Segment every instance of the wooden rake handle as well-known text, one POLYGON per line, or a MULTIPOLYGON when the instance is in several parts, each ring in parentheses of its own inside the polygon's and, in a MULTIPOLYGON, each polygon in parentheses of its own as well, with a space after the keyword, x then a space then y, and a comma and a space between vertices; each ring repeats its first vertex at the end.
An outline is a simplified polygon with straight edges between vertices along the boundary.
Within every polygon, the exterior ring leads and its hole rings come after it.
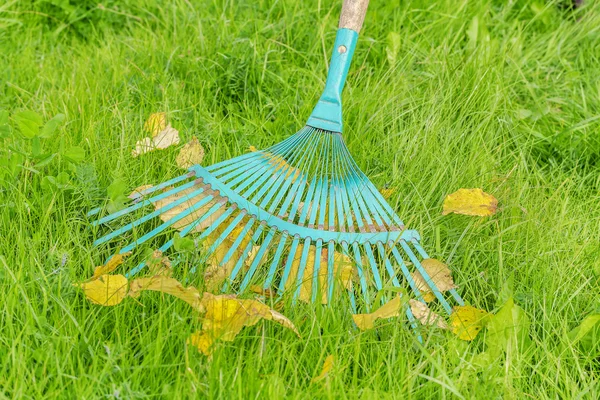
POLYGON ((341 14, 339 22, 339 28, 345 28, 353 30, 358 33, 359 33, 364 21, 364 20, 369 2, 369 0, 344 0, 343 2, 341 14))

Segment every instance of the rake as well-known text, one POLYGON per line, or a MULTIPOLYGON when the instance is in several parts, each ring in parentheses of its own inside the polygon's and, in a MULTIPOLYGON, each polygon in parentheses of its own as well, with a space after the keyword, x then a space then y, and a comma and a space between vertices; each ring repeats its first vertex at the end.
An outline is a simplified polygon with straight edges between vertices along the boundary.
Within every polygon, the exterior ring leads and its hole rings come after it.
MULTIPOLYGON (((354 313, 359 309, 369 311, 375 302, 384 300, 381 294, 387 287, 400 294, 407 283, 417 300, 424 302, 423 295, 411 272, 418 271, 441 306, 449 315, 452 311, 450 300, 464 304, 454 288, 442 294, 422 265, 422 260, 429 258, 419 242, 420 237, 417 231, 407 229, 386 200, 355 163, 343 140, 341 95, 369 0, 344 0, 325 88, 305 127, 285 140, 263 151, 254 151, 207 167, 193 165, 188 173, 139 192, 126 208, 96 220, 93 225, 107 224, 152 205, 155 209, 99 238, 93 244, 98 245, 109 242, 158 217, 164 221, 120 249, 123 254, 160 235, 172 235, 175 227, 181 237, 198 233, 197 240, 207 240, 206 256, 219 254, 219 263, 228 275, 221 289, 241 293, 257 285, 280 295, 291 292, 293 303, 299 299, 304 281, 311 281, 310 301, 330 302, 335 293, 337 253, 353 262, 353 278, 345 287, 354 313)), ((415 317, 409 307, 404 307, 409 323, 416 329, 415 317)), ((147 264, 142 262, 127 273, 130 278, 144 268, 147 264)), ((159 249, 165 252, 175 244, 172 236, 159 249)), ((97 215, 101 209, 94 209, 88 215, 97 215)))

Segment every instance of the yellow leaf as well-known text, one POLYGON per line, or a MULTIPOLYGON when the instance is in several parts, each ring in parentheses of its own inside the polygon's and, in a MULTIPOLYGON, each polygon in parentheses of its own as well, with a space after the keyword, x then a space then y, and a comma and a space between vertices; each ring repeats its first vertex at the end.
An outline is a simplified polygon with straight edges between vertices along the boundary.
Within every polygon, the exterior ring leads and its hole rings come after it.
POLYGON ((401 312, 401 308, 402 302, 401 298, 397 296, 379 308, 375 312, 368 314, 358 314, 352 315, 354 321, 357 326, 360 330, 365 330, 370 329, 374 327, 374 322, 379 319, 384 319, 399 316, 401 312))
POLYGON ((258 151, 256 147, 252 145, 249 146, 249 151, 254 152, 258 151))
MULTIPOLYGON (((441 293, 458 287, 454 284, 450 269, 449 269, 447 265, 436 259, 428 258, 430 259, 425 259, 420 263, 429 276, 434 284, 438 288, 441 293)), ((413 271, 412 276, 417 288, 422 292, 423 296, 426 301, 433 301, 435 297, 432 290, 419 271, 413 271)))
POLYGON ((204 312, 204 309, 201 303, 201 298, 200 294, 196 288, 191 286, 186 288, 180 282, 173 278, 163 275, 157 275, 157 276, 141 278, 136 279, 131 282, 129 296, 135 298, 139 297, 140 293, 147 290, 152 291, 156 291, 172 295, 186 302, 196 310, 200 312, 204 312))
MULTIPOLYGON (((355 266, 349 257, 341 253, 334 251, 334 261, 333 265, 334 273, 334 281, 340 282, 342 286, 348 289, 352 288, 352 283, 355 273, 355 266)), ((310 245, 301 283, 299 299, 310 304, 312 298, 313 282, 313 277, 316 266, 315 260, 316 246, 310 245)), ((328 248, 324 246, 321 250, 318 275, 319 289, 322 304, 327 304, 328 286, 328 248)), ((294 291, 298 285, 297 278, 300 268, 301 259, 304 246, 299 245, 294 256, 288 279, 285 285, 286 290, 294 291)))
POLYGON ((335 361, 333 355, 328 355, 325 360, 323 366, 321 373, 317 376, 313 378, 311 382, 317 382, 322 380, 329 376, 330 371, 333 369, 335 361))
POLYGON ((233 341, 244 326, 252 326, 262 319, 271 320, 280 324, 292 330, 299 336, 297 329, 291 321, 281 314, 256 300, 248 299, 239 299, 234 295, 214 295, 210 293, 204 293, 201 303, 206 312, 203 318, 202 330, 192 335, 189 340, 191 344, 196 346, 202 352, 208 356, 212 353, 214 343, 218 340, 229 341, 233 341))
MULTIPOLYGON (((230 275, 237 262, 242 255, 243 251, 250 241, 253 234, 252 230, 248 231, 243 239, 226 264, 222 262, 225 256, 232 246, 234 242, 243 230, 247 221, 242 220, 233 230, 229 236, 218 246, 210 256, 207 262, 208 266, 204 273, 204 279, 207 291, 211 292, 215 292, 220 290, 223 283, 230 275)), ((230 218, 228 221, 222 224, 201 243, 206 251, 218 238, 230 223, 233 218, 230 218)), ((246 270, 249 265, 245 264, 246 270)))
POLYGON ((267 298, 275 298, 277 295, 275 291, 271 289, 267 288, 266 289, 258 285, 249 285, 249 290, 254 293, 259 295, 264 296, 267 298))
POLYGON ((152 137, 157 135, 166 128, 167 124, 166 123, 166 112, 158 112, 150 115, 148 119, 144 125, 144 130, 151 133, 152 137))
POLYGON ((205 154, 205 150, 196 137, 194 137, 191 141, 184 145, 184 146, 180 151, 176 159, 176 163, 180 168, 187 169, 194 165, 201 163, 205 154))
POLYGON ((488 314, 487 312, 475 308, 471 306, 453 306, 453 312, 450 316, 450 323, 452 332, 462 340, 469 341, 473 340, 478 334, 483 327, 484 321, 488 314))
POLYGON ((149 269, 151 275, 163 275, 169 277, 172 273, 171 263, 168 257, 163 255, 163 252, 160 250, 155 250, 150 257, 146 262, 149 269))
POLYGON ((437 314, 429 309, 427 305, 419 301, 410 298, 409 303, 412 312, 415 318, 419 320, 423 325, 436 325, 443 329, 448 329, 448 326, 444 320, 437 314))
POLYGON ((386 200, 395 193, 397 189, 395 188, 383 188, 379 190, 380 193, 383 197, 386 200))
POLYGON ((129 198, 134 200, 141 197, 145 196, 144 191, 153 187, 153 185, 148 184, 146 185, 142 185, 134 189, 128 197, 129 198))
POLYGON ((173 145, 179 144, 180 140, 178 131, 169 124, 164 130, 160 131, 157 135, 150 138, 147 137, 137 142, 135 147, 132 151, 132 156, 135 157, 152 151, 165 149, 173 145))
POLYGON ((96 304, 104 306, 111 306, 119 304, 127 295, 128 289, 128 280, 122 275, 102 275, 94 280, 74 285, 81 288, 89 301, 96 304))
MULTIPOLYGON (((200 189, 201 186, 197 185, 193 187, 186 189, 167 197, 153 202, 156 211, 174 202, 182 200, 182 203, 160 214, 160 218, 165 222, 180 214, 185 212, 193 206, 204 199, 209 196, 215 196, 205 204, 171 225, 174 229, 181 230, 193 223, 205 215, 208 210, 216 204, 224 200, 205 185, 205 190, 199 194, 191 196, 192 193, 200 189)), ((199 233, 203 231, 214 222, 220 216, 226 211, 226 206, 222 207, 213 212, 210 216, 200 223, 194 226, 190 233, 199 233)))
POLYGON ((95 279, 101 276, 109 273, 113 271, 120 265, 123 263, 125 257, 131 254, 131 252, 125 252, 127 253, 113 255, 107 262, 105 265, 99 266, 95 268, 93 276, 89 279, 91 280, 95 279))
POLYGON ((484 192, 480 189, 461 189, 447 196, 444 201, 442 215, 446 215, 452 213, 475 216, 489 216, 495 214, 497 210, 498 203, 497 199, 493 196, 484 192))

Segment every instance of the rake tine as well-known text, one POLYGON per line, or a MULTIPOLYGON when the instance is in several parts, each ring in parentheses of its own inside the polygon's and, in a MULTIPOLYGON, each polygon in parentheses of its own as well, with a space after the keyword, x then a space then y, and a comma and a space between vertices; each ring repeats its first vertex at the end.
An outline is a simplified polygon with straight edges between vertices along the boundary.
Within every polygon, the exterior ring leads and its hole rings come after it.
POLYGON ((285 266, 283 271, 278 290, 279 295, 277 296, 280 298, 285 290, 285 286, 288 280, 292 267, 300 239, 296 236, 292 241, 285 266))
POLYGON ((396 244, 392 244, 391 249, 392 249, 392 253, 400 267, 404 277, 407 281, 412 290, 415 295, 420 301, 424 301, 422 294, 419 289, 418 289, 414 280, 395 245, 396 244))
MULTIPOLYGON (((418 241, 413 239, 411 242, 417 250, 420 255, 424 259, 430 258, 423 248, 421 246, 418 241)), ((456 289, 450 289, 449 291, 452 295, 459 305, 464 306, 464 302, 463 300, 457 292, 456 289)))
MULTIPOLYGON (((180 231, 180 237, 184 237, 197 226, 219 209, 227 202, 219 202, 211 207, 202 218, 197 219, 180 231)), ((198 239, 201 239, 207 236, 235 211, 235 207, 229 207, 226 211, 217 218, 201 235, 198 239)), ((129 278, 135 275, 146 265, 146 261, 143 261, 134 268, 127 272, 126 277, 129 278)), ((163 253, 172 247, 174 243, 174 239, 170 239, 158 249, 163 253)))
MULTIPOLYGON (((300 294, 301 289, 303 280, 304 271, 306 267, 308 255, 310 248, 310 238, 306 238, 304 241, 304 246, 302 251, 301 258, 296 279, 296 287, 291 304, 295 304, 300 294)), ((316 265, 316 259, 315 262, 316 265)))
POLYGON ((123 251, 130 251, 136 247, 144 243, 169 227, 198 210, 213 199, 213 196, 210 195, 202 199, 186 210, 166 221, 160 225, 144 235, 142 237, 123 248, 123 251))
POLYGON ((315 247, 315 252, 313 272, 312 281, 313 281, 312 286, 311 301, 314 302, 316 301, 318 292, 320 291, 319 272, 320 272, 321 260, 322 245, 323 243, 322 239, 317 239, 315 247))
POLYGON ((432 290, 435 296, 440 302, 449 315, 452 313, 452 309, 442 294, 434 283, 429 275, 422 266, 420 262, 409 247, 405 241, 401 239, 400 243, 405 252, 409 257, 428 285, 432 290))
MULTIPOLYGON (((153 218, 158 216, 166 211, 176 207, 193 198, 203 193, 206 187, 203 187, 185 196, 180 199, 170 203, 166 205, 161 208, 154 211, 137 220, 125 225, 118 229, 96 240, 93 244, 96 246, 114 238, 153 218)), ((209 195, 202 200, 208 198, 207 202, 211 200, 213 196, 209 195)))
POLYGON ((92 222, 92 226, 97 226, 113 220, 122 216, 130 213, 147 205, 152 204, 163 199, 171 196, 200 184, 197 180, 195 180, 178 187, 176 187, 168 191, 136 203, 130 206, 116 212, 108 215, 96 221, 92 222))
POLYGON ((282 256, 282 255, 288 235, 287 232, 282 232, 281 238, 273 259, 270 267, 268 271, 266 279, 263 285, 263 289, 269 289, 274 279, 277 267, 282 256))
MULTIPOLYGON (((370 297, 367 283, 362 264, 362 256, 360 252, 359 247, 357 243, 352 243, 353 250, 360 281, 361 285, 362 292, 365 299, 367 313, 370 311, 370 297)), ((344 241, 342 244, 345 251, 349 254, 347 245, 344 241)))
POLYGON ((246 289, 252 278, 270 244, 276 232, 276 228, 272 228, 268 233, 263 242, 253 261, 241 284, 239 291, 242 292, 246 289))

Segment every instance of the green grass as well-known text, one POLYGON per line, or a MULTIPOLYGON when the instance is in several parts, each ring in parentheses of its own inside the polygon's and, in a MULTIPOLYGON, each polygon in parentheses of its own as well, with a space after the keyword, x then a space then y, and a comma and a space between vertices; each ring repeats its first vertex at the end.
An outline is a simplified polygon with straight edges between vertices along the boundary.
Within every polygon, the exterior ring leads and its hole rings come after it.
MULTIPOLYGON (((130 153, 150 112, 165 111, 186 142, 195 135, 207 150, 206 165, 244 153, 250 144, 260 148, 276 143, 302 127, 322 89, 339 11, 339 1, 112 1, 88 14, 73 14, 39 1, 0 4, 0 110, 35 110, 48 119, 60 112, 68 116, 56 139, 43 141, 43 150, 56 152, 74 145, 84 147, 87 157, 75 167, 60 159, 37 171, 24 170, 14 179, 7 179, 0 192, 0 395, 7 398, 189 398, 193 397, 238 398, 599 398, 599 343, 585 351, 568 343, 567 334, 587 315, 600 310, 600 6, 592 0, 575 12, 554 3, 459 1, 372 2, 344 92, 345 141, 360 167, 378 185, 399 188, 390 201, 407 225, 420 231, 429 254, 448 263, 467 303, 493 312, 511 295, 530 317, 532 347, 522 352, 509 352, 487 365, 479 365, 477 355, 485 349, 485 332, 470 344, 437 332, 420 346, 401 320, 386 321, 377 331, 357 332, 343 300, 329 308, 304 306, 284 311, 299 328, 302 338, 269 322, 245 329, 234 342, 221 344, 211 362, 185 342, 201 323, 186 303, 154 293, 107 308, 91 305, 72 284, 86 279, 108 254, 92 248, 93 237, 85 213, 106 199, 106 187, 119 178, 131 187, 163 181, 180 173, 175 164, 176 149, 132 158, 130 153), (493 217, 440 216, 443 197, 462 187, 480 187, 499 198, 501 211, 493 217), (67 170, 74 189, 51 191, 42 189, 42 177, 67 170), (327 382, 310 384, 328 354, 337 356, 337 371, 327 382), (399 34, 399 47, 393 47, 390 32, 399 34)), ((0 139, 0 158, 12 147, 28 149, 25 139, 0 139)))

